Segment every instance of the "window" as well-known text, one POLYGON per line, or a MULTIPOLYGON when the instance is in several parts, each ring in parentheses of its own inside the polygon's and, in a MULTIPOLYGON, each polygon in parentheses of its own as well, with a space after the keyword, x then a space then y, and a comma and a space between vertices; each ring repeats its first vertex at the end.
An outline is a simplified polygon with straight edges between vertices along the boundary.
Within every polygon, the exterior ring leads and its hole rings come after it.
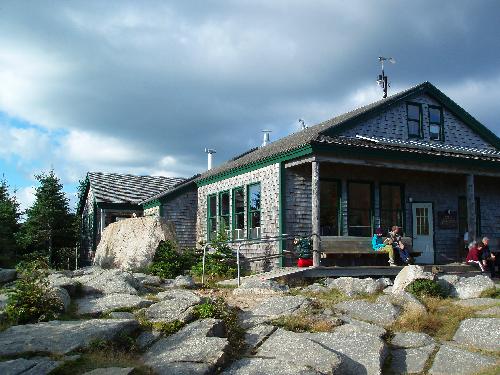
POLYGON ((396 225, 403 229, 404 219, 404 209, 403 205, 404 199, 403 186, 395 184, 380 184, 380 226, 385 230, 395 225, 396 225))
POLYGON ((216 195, 214 194, 208 196, 207 201, 207 224, 208 238, 208 242, 214 239, 217 233, 217 202, 216 195))
POLYGON ((422 131, 421 127, 422 121, 422 108, 421 104, 407 103, 407 114, 408 136, 411 137, 418 137, 418 138, 422 137, 422 131))
POLYGON ((353 236, 370 237, 372 234, 372 191, 370 183, 350 182, 348 184, 348 235, 353 236))
POLYGON ((230 202, 229 193, 230 192, 227 191, 219 193, 219 230, 227 232, 229 238, 230 222, 230 202))
POLYGON ((320 187, 320 232, 321 236, 339 236, 339 227, 340 190, 339 182, 335 181, 321 180, 320 187))
POLYGON ((247 197, 248 201, 248 237, 251 239, 260 238, 261 216, 261 189, 260 182, 256 184, 250 185, 249 184, 247 197))
POLYGON ((431 140, 444 140, 443 124, 442 107, 433 106, 429 105, 428 109, 429 115, 429 131, 431 140))
POLYGON ((238 188, 233 190, 232 202, 233 212, 233 224, 232 222, 233 227, 232 238, 235 239, 244 239, 244 213, 245 209, 244 202, 244 192, 243 188, 238 188))
MULTIPOLYGON (((459 197, 458 206, 458 215, 459 235, 462 236, 468 229, 468 223, 467 202, 466 197, 461 196, 463 197, 459 197)), ((479 238, 481 235, 481 222, 480 201, 478 197, 475 198, 476 202, 476 236, 479 238)), ((471 241, 475 239, 469 238, 471 241)))

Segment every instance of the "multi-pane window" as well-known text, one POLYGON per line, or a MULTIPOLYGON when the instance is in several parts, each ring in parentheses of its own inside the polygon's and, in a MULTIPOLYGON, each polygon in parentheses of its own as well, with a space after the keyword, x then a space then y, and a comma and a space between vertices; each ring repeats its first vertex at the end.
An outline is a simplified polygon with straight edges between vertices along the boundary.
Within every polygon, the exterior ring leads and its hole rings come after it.
POLYGON ((380 218, 381 226, 385 231, 395 225, 396 225, 403 229, 403 219, 404 215, 403 204, 403 190, 401 185, 393 184, 380 184, 380 218))
POLYGON ((348 187, 348 235, 353 236, 370 237, 372 234, 372 198, 371 183, 349 182, 348 187))
POLYGON ((216 236, 217 232, 217 198, 216 194, 208 195, 207 202, 207 213, 208 211, 207 219, 207 223, 208 239, 209 241, 213 240, 216 236))
POLYGON ((421 128, 422 120, 422 106, 419 104, 407 103, 407 114, 408 136, 411 137, 422 137, 422 126, 421 128))
POLYGON ((233 208, 233 225, 232 238, 236 240, 244 238, 244 213, 245 209, 244 200, 244 188, 238 188, 233 190, 233 200, 232 204, 233 208))
POLYGON ((416 235, 429 235, 429 209, 426 207, 422 207, 420 208, 416 208, 416 213, 415 217, 416 221, 416 228, 417 232, 416 235))
POLYGON ((339 182, 335 181, 321 180, 320 187, 320 232, 321 236, 336 236, 340 235, 339 230, 339 217, 340 193, 339 182))
POLYGON ((219 230, 224 232, 230 230, 230 196, 228 191, 219 193, 219 230))
POLYGON ((442 108, 435 106, 428 106, 429 114, 429 132, 431 140, 443 140, 444 133, 443 130, 443 123, 442 108))
POLYGON ((261 216, 261 188, 260 183, 248 185, 248 192, 247 196, 248 202, 248 237, 251 239, 260 238, 261 216))

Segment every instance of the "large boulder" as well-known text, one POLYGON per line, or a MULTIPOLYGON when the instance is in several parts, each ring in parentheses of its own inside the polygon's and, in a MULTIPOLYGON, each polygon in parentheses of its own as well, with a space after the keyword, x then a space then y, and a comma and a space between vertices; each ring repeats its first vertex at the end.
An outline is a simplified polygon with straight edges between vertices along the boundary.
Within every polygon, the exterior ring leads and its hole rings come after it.
POLYGON ((143 269, 150 265, 153 259, 156 249, 161 241, 171 240, 175 240, 175 235, 173 229, 162 219, 156 217, 148 216, 149 217, 131 218, 113 223, 107 226, 103 232, 95 255, 94 264, 98 265, 105 268, 118 268, 127 270, 138 271, 143 269))
POLYGON ((461 299, 467 299, 480 297, 481 294, 485 291, 495 288, 495 284, 488 276, 484 275, 479 275, 472 277, 444 278, 440 278, 439 283, 447 289, 451 297, 455 297, 461 299))
POLYGON ((93 341, 97 339, 104 340, 111 340, 122 334, 126 334, 135 331, 138 327, 137 321, 133 320, 95 319, 94 320, 72 321, 54 321, 32 324, 13 326, 0 333, 0 356, 7 356, 20 355, 24 353, 45 352, 56 354, 65 354, 87 346, 93 341))
POLYGON ((140 283, 131 273, 117 269, 108 270, 97 267, 92 267, 85 270, 81 276, 75 277, 72 279, 81 284, 81 289, 84 294, 130 294, 137 295, 142 286, 140 283))
POLYGON ((422 279, 435 280, 435 276, 429 272, 425 272, 423 267, 416 265, 407 265, 399 272, 394 281, 394 284, 392 289, 392 293, 398 293, 405 290, 405 288, 409 285, 414 281, 418 279, 422 279))
POLYGON ((160 375, 167 375, 210 374, 214 373, 217 368, 224 363, 227 358, 226 352, 230 349, 228 339, 217 336, 221 331, 216 327, 220 325, 220 321, 210 319, 206 321, 198 321, 192 323, 176 333, 160 340, 153 344, 149 350, 144 354, 143 359, 146 365, 152 367, 155 372, 160 375))
POLYGON ((435 351, 435 344, 431 344, 427 346, 414 348, 403 348, 393 349, 391 352, 391 368, 392 374, 409 374, 422 373, 430 356, 435 351))
POLYGON ((387 286, 387 282, 385 279, 381 279, 375 280, 371 278, 364 278, 364 279, 348 277, 341 277, 336 279, 330 278, 326 280, 325 284, 328 288, 333 289, 337 289, 347 295, 351 297, 357 295, 372 295, 381 292, 387 286))
POLYGON ((384 294, 378 297, 376 301, 382 303, 391 303, 398 306, 402 307, 405 311, 417 311, 422 313, 426 313, 426 308, 416 297, 409 293, 404 291, 400 291, 402 292, 394 293, 384 294))
POLYGON ((473 318, 462 321, 454 336, 453 340, 461 344, 468 345, 478 349, 482 349, 492 351, 500 351, 500 318, 473 318))
POLYGON ((443 344, 435 356, 433 364, 429 371, 429 374, 434 375, 447 375, 451 374, 462 375, 470 375, 475 374, 491 366, 495 365, 495 358, 477 353, 468 351, 448 344, 443 344))
POLYGON ((158 322, 169 323, 177 320, 183 322, 187 322, 194 319, 195 306, 199 304, 203 301, 203 298, 191 292, 184 290, 174 290, 163 292, 158 294, 158 298, 162 298, 163 300, 150 306, 150 307, 145 310, 145 318, 152 322, 158 322))

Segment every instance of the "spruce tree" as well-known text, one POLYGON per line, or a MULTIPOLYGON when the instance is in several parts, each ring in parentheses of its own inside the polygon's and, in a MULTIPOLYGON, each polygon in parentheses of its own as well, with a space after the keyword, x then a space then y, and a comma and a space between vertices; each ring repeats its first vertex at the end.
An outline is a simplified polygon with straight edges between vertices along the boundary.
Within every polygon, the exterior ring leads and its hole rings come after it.
POLYGON ((19 229, 19 225, 18 221, 20 216, 19 209, 19 204, 14 195, 9 194, 9 187, 6 180, 2 179, 0 182, 0 267, 10 267, 14 265, 16 261, 17 245, 15 237, 19 229))
POLYGON ((53 266, 62 260, 63 253, 67 253, 68 248, 72 248, 76 245, 75 236, 74 215, 69 212, 69 201, 62 190, 63 186, 52 169, 48 174, 43 173, 35 177, 40 184, 36 189, 34 205, 26 211, 27 218, 22 229, 22 241, 24 249, 28 253, 36 252, 48 257, 49 261, 53 266))

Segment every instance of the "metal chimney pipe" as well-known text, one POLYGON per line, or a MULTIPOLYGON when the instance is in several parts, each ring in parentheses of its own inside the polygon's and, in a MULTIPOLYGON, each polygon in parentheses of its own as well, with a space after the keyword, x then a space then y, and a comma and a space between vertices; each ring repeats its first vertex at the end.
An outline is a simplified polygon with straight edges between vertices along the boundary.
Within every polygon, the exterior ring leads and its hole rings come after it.
POLYGON ((207 153, 207 159, 208 157, 207 164, 207 170, 208 170, 212 169, 213 155, 214 154, 216 153, 216 150, 207 148, 205 148, 205 153, 207 153))
POLYGON ((262 130, 263 134, 263 138, 262 147, 263 147, 270 143, 270 133, 273 131, 271 130, 262 130))

